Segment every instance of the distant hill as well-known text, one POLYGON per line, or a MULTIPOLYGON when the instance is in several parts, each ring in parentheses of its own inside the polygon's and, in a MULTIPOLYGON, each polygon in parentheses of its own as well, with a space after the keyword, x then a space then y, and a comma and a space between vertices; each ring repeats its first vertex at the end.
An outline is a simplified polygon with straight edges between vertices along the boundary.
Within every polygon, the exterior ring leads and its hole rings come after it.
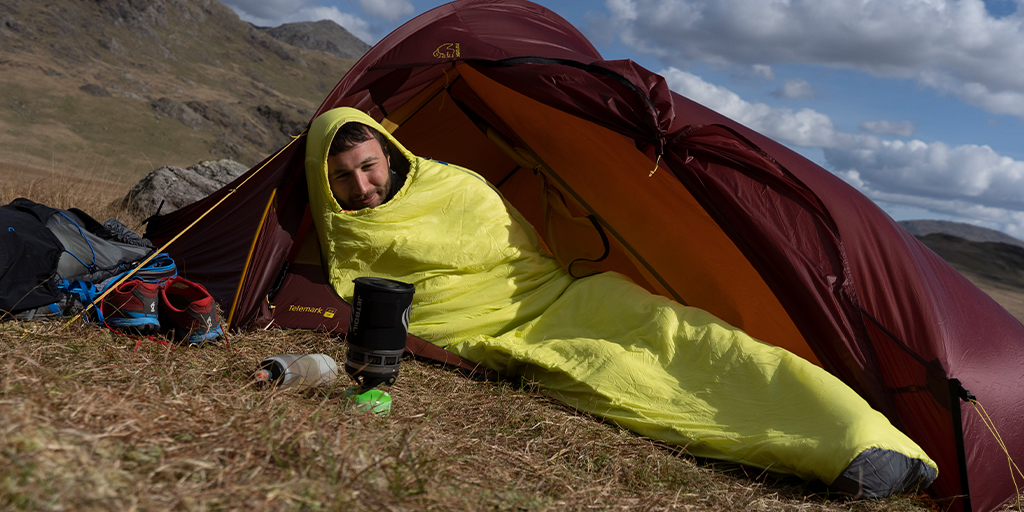
POLYGON ((300 48, 322 51, 343 59, 358 59, 368 51, 371 47, 331 20, 322 20, 314 22, 301 22, 284 24, 273 28, 256 27, 261 31, 281 41, 300 48))
MULTIPOLYGON (((282 42, 239 19, 233 11, 215 0, 46 0, 3 0, 0 9, 0 181, 35 168, 35 174, 55 171, 129 184, 160 165, 188 166, 200 161, 228 157, 249 165, 257 163, 302 131, 314 111, 355 61, 322 51, 298 47, 282 42)), ((327 49, 331 34, 342 34, 336 50, 352 56, 364 47, 352 42, 345 31, 332 23, 309 24, 310 37, 303 37, 301 23, 286 30, 297 43, 309 39, 327 49)))
POLYGON ((975 242, 941 232, 917 236, 918 239, 991 297, 1020 321, 1024 322, 1024 247, 1000 242, 975 242))
POLYGON ((1001 232, 963 223, 933 220, 898 221, 900 225, 991 297, 1019 320, 1024 321, 1024 242, 1001 232))
POLYGON ((937 220, 908 220, 897 223, 913 235, 919 237, 936 233, 951 235, 966 240, 976 242, 997 242, 1024 247, 1024 242, 999 231, 963 223, 937 220))
POLYGON ((1024 291, 1024 247, 997 242, 974 242, 950 235, 937 233, 916 237, 959 271, 970 273, 1009 286, 1017 287, 1024 291))

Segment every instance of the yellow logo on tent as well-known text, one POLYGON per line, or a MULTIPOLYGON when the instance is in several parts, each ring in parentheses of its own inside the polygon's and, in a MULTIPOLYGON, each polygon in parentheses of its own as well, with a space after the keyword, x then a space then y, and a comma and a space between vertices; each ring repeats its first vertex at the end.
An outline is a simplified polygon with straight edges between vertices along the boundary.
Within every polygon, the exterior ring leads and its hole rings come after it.
POLYGON ((460 48, 459 43, 443 43, 433 52, 433 56, 440 59, 460 58, 460 48))
POLYGON ((336 312, 336 308, 328 308, 324 311, 323 316, 327 318, 333 318, 336 312))
MULTIPOLYGON (((304 306, 292 304, 288 306, 288 312, 307 313, 319 314, 323 313, 326 317, 327 313, 323 309, 319 307, 309 306, 304 306)), ((334 311, 330 308, 328 308, 329 311, 334 311)))

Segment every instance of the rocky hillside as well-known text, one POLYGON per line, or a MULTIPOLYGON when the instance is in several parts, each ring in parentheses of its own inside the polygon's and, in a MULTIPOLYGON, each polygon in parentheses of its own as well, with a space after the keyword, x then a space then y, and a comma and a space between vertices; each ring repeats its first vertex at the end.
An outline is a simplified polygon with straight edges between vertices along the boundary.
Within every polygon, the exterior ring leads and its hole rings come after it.
POLYGON ((355 61, 287 44, 240 20, 234 12, 216 0, 6 0, 0 3, 0 173, 53 172, 67 176, 87 176, 129 185, 160 165, 188 166, 199 161, 229 157, 251 166, 301 133, 315 109, 355 61))
POLYGON ((359 39, 331 20, 322 20, 314 22, 302 22, 285 24, 272 28, 257 27, 262 31, 278 40, 297 47, 326 52, 340 58, 351 59, 358 59, 370 49, 369 45, 359 39))

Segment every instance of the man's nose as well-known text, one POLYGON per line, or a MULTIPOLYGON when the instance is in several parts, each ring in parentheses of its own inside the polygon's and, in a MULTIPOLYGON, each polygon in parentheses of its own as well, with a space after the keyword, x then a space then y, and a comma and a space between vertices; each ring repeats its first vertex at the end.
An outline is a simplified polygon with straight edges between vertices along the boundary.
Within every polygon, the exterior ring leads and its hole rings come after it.
POLYGON ((361 173, 356 174, 356 180, 358 191, 361 195, 366 195, 375 189, 374 185, 370 182, 369 175, 361 173))

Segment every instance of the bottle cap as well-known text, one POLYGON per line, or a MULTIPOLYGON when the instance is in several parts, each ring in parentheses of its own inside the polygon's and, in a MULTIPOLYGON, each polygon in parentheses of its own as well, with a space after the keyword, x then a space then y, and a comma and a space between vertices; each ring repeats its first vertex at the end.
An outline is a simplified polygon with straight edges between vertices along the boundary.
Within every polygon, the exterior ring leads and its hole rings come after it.
POLYGON ((346 398, 352 402, 356 409, 375 413, 384 416, 389 415, 391 408, 391 404, 392 400, 389 394, 379 389, 372 389, 362 392, 357 388, 351 388, 346 393, 346 398))
POLYGON ((275 357, 266 359, 261 362, 260 366, 256 371, 253 376, 257 385, 261 386, 269 384, 282 384, 281 379, 286 369, 278 359, 279 355, 275 357))

